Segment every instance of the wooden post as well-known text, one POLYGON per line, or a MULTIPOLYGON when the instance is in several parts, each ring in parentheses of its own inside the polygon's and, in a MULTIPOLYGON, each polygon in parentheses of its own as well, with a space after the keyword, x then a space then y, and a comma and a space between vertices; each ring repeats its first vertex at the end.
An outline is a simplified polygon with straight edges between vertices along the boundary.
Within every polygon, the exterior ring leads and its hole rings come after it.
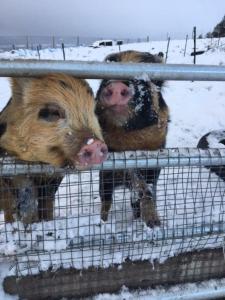
POLYGON ((56 48, 55 41, 55 36, 53 36, 52 39, 52 44, 53 48, 56 48))
POLYGON ((218 46, 219 48, 220 40, 220 36, 218 36, 218 46))
POLYGON ((129 259, 120 265, 113 265, 107 268, 100 268, 91 267, 82 270, 74 269, 60 269, 54 272, 46 271, 36 275, 27 275, 19 278, 15 276, 5 277, 3 283, 4 291, 12 295, 18 294, 20 299, 36 300, 45 299, 60 299, 64 297, 73 297, 79 299, 101 293, 117 293, 124 285, 131 289, 148 288, 152 286, 178 284, 219 278, 223 278, 225 274, 224 253, 222 248, 216 249, 207 249, 198 251, 183 253, 173 257, 168 258, 164 263, 154 262, 154 266, 149 260, 143 261, 130 261, 129 259))
POLYGON ((167 62, 168 55, 170 42, 170 37, 168 37, 167 46, 166 55, 165 62, 167 62))
POLYGON ((78 35, 77 38, 77 48, 80 44, 80 39, 78 35))
POLYGON ((184 52, 184 58, 186 54, 187 43, 188 39, 188 35, 186 35, 186 38, 184 52))
POLYGON ((40 50, 38 45, 37 47, 37 51, 39 60, 40 60, 40 50))
POLYGON ((63 56, 63 60, 66 60, 65 55, 65 50, 64 43, 61 44, 62 48, 63 56))
POLYGON ((194 26, 193 30, 193 34, 194 48, 194 61, 193 61, 195 65, 196 63, 196 26, 194 26))
POLYGON ((26 38, 26 49, 29 49, 29 39, 27 35, 26 38))

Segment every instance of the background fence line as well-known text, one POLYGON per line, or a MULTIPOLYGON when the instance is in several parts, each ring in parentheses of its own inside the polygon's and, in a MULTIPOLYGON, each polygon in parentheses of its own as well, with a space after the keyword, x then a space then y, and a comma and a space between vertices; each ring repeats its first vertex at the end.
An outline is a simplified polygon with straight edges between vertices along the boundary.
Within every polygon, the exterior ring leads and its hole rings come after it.
MULTIPOLYGON (((85 37, 77 35, 71 36, 28 36, 0 36, 0 50, 5 51, 15 50, 20 48, 25 49, 29 49, 33 50, 37 48, 37 46, 41 46, 42 49, 49 48, 60 48, 63 42, 65 47, 69 47, 90 46, 95 41, 104 39, 121 40, 127 44, 132 43, 136 43, 147 42, 149 43, 153 41, 166 41, 171 35, 167 33, 162 35, 157 39, 156 38, 152 39, 149 35, 145 37, 137 38, 126 38, 128 37, 120 38, 112 37, 108 38, 104 37, 85 37)), ((221 37, 213 37, 209 38, 210 42, 211 46, 214 39, 217 43, 218 45, 221 37)), ((183 38, 185 40, 188 35, 190 34, 186 34, 183 38)), ((195 37, 199 39, 203 37, 195 37)))
MULTIPOLYGON (((93 37, 71 36, 0 36, 0 52, 9 51, 16 51, 17 49, 36 50, 39 60, 41 59, 40 50, 49 48, 50 49, 62 48, 62 53, 63 59, 66 60, 65 49, 71 47, 78 47, 82 46, 89 47, 93 47, 93 43, 100 40, 111 40, 116 42, 120 40, 119 47, 119 51, 121 51, 121 45, 124 44, 137 43, 141 43, 145 42, 150 44, 155 41, 167 41, 164 51, 165 55, 165 63, 169 55, 170 50, 169 50, 171 39, 170 35, 167 32, 167 36, 164 39, 162 34, 161 38, 155 39, 150 39, 150 36, 139 38, 113 38, 93 37)), ((185 44, 183 51, 185 57, 186 53, 187 43, 193 43, 193 51, 190 55, 194 56, 193 63, 196 64, 196 56, 204 53, 209 50, 223 47, 220 41, 221 36, 215 37, 205 37, 209 39, 208 46, 208 50, 203 50, 197 51, 197 41, 204 38, 202 34, 197 37, 196 25, 192 32, 192 39, 188 39, 188 34, 184 36, 185 44)))
MULTIPOLYGON (((65 47, 69 47, 90 46, 94 42, 98 40, 106 39, 110 39, 108 38, 100 37, 84 37, 77 35, 79 36, 21 36, 0 36, 0 49, 5 51, 14 50, 20 48, 25 49, 23 48, 30 49, 36 49, 37 46, 41 46, 42 49, 49 48, 60 48, 63 42, 65 47)), ((113 40, 123 40, 124 43, 131 43, 150 42, 149 36, 140 38, 109 38, 113 40)))

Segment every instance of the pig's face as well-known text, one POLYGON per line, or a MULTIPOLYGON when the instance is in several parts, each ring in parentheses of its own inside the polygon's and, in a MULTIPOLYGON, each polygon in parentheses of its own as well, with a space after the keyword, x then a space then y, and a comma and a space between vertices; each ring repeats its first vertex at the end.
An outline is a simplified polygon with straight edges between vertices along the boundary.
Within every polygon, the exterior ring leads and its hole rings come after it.
MULTIPOLYGON (((102 81, 96 96, 97 105, 96 106, 96 112, 99 118, 102 128, 113 126, 126 129, 124 130, 135 130, 150 126, 158 123, 160 89, 162 84, 162 81, 150 81, 147 77, 147 79, 118 80, 104 80, 102 81)), ((147 52, 128 51, 111 54, 104 59, 109 62, 121 62, 156 63, 162 63, 162 57, 158 55, 153 55, 147 52)))
POLYGON ((99 117, 101 124, 111 124, 117 127, 121 127, 127 130, 135 130, 151 125, 157 124, 158 120, 157 114, 159 109, 158 106, 157 96, 154 85, 149 82, 142 80, 119 81, 113 80, 103 80, 99 89, 96 99, 97 99, 96 112, 99 117))
POLYGON ((10 153, 16 156, 20 159, 28 161, 39 161, 49 163, 55 166, 61 166, 72 165, 79 169, 83 169, 102 162, 106 159, 107 153, 107 147, 103 141, 101 130, 94 112, 95 108, 92 92, 88 84, 83 80, 60 74, 61 75, 50 75, 35 79, 13 79, 12 83, 13 97, 1 114, 0 119, 1 135, 0 142, 0 146, 10 153))
POLYGON ((96 109, 97 115, 103 115, 105 119, 116 124, 114 125, 122 126, 133 114, 130 108, 130 103, 133 98, 134 94, 134 90, 128 81, 104 80, 103 80, 97 96, 98 101, 97 102, 96 109), (116 114, 117 118, 114 117, 116 114))

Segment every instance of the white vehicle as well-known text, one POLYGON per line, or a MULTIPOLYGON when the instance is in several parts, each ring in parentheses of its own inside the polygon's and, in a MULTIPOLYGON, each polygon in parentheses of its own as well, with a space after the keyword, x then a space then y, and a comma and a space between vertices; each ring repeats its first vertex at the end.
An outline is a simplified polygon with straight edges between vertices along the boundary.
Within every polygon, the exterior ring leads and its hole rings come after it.
POLYGON ((96 48, 98 48, 103 46, 107 46, 122 45, 123 43, 123 41, 121 40, 113 41, 115 40, 98 40, 100 41, 95 41, 91 46, 91 47, 96 48))

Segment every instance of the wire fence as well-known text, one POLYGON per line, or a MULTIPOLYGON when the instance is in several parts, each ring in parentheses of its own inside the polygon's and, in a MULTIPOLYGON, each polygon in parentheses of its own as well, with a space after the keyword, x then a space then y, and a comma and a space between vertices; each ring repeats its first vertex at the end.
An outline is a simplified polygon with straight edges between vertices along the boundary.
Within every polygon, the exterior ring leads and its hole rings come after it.
MULTIPOLYGON (((0 49, 6 51, 20 49, 29 49, 33 50, 39 47, 40 49, 53 48, 59 48, 62 46, 62 42, 66 47, 68 47, 91 46, 95 41, 104 40, 106 39, 103 37, 94 37, 72 36, 0 36, 0 49)), ((125 43, 132 43, 149 42, 149 36, 141 38, 113 38, 112 40, 121 40, 125 43)))
MULTIPOLYGON (((29 50, 33 50, 36 54, 37 57, 40 61, 42 58, 41 51, 45 49, 49 49, 53 52, 53 49, 61 48, 62 52, 62 57, 65 61, 67 59, 66 54, 66 49, 73 47, 81 47, 79 46, 98 48, 104 46, 113 46, 118 45, 118 50, 121 51, 121 45, 125 44, 136 43, 149 43, 149 46, 153 41, 153 44, 155 40, 150 39, 150 36, 139 38, 119 38, 106 39, 102 37, 92 37, 70 36, 0 36, 0 52, 11 51, 13 55, 17 50, 19 51, 23 48, 23 51, 29 50)), ((221 37, 213 37, 207 38, 207 41, 205 45, 201 45, 199 50, 199 43, 198 41, 202 39, 202 35, 197 37, 196 32, 196 27, 194 27, 192 35, 193 37, 193 42, 191 38, 188 41, 188 34, 183 38, 185 41, 184 48, 181 53, 186 57, 187 48, 187 44, 191 44, 191 48, 193 51, 189 54, 194 57, 193 63, 196 64, 196 56, 203 54, 208 51, 214 50, 218 49, 223 50, 224 46, 223 40, 221 40, 221 37)), ((171 53, 170 45, 172 40, 168 33, 166 37, 162 36, 157 40, 166 41, 163 52, 165 53, 165 62, 167 62, 168 57, 171 53)))
MULTIPOLYGON (((140 265, 140 277, 151 270, 158 279, 158 283, 168 282, 172 272, 171 265, 167 263, 170 258, 177 268, 177 260, 173 262, 174 258, 184 254, 187 262, 188 253, 200 253, 192 261, 189 267, 182 263, 184 269, 181 277, 181 270, 172 276, 174 283, 197 278, 194 274, 201 274, 203 279, 221 275, 221 261, 216 260, 210 262, 209 257, 218 254, 216 249, 223 249, 225 233, 225 180, 224 176, 225 160, 225 150, 221 149, 202 150, 194 149, 167 149, 162 151, 150 152, 133 152, 113 154, 103 166, 87 171, 79 171, 56 169, 43 165, 26 164, 13 161, 7 157, 2 160, 0 182, 2 211, 0 225, 0 249, 1 257, 13 258, 12 267, 16 278, 21 279, 47 272, 59 274, 63 270, 68 272, 56 280, 61 286, 66 275, 73 279, 72 270, 81 271, 90 270, 89 276, 93 276, 90 286, 99 284, 98 271, 108 269, 112 266, 123 266, 128 262, 147 263, 148 267, 140 265), (112 203, 104 203, 104 194, 112 193, 112 203), (160 268, 155 274, 151 267, 158 264, 164 268, 164 273, 160 268), (103 223, 102 219, 106 212, 107 217, 103 223), (156 226, 150 220, 157 220, 156 226), (121 160, 122 164, 115 164, 121 160)), ((23 285, 15 291, 21 295, 29 294, 31 282, 36 286, 36 297, 29 299, 40 299, 40 288, 35 276, 25 289, 23 285)), ((130 268, 121 278, 125 280, 132 277, 133 281, 140 282, 130 268)), ((50 296, 54 295, 54 287, 44 282, 50 296)), ((103 280, 110 290, 111 279, 105 276, 103 280)), ((88 290, 83 291, 83 287, 79 291, 80 295, 88 294, 88 290)), ((151 285, 157 283, 152 279, 151 285)))

